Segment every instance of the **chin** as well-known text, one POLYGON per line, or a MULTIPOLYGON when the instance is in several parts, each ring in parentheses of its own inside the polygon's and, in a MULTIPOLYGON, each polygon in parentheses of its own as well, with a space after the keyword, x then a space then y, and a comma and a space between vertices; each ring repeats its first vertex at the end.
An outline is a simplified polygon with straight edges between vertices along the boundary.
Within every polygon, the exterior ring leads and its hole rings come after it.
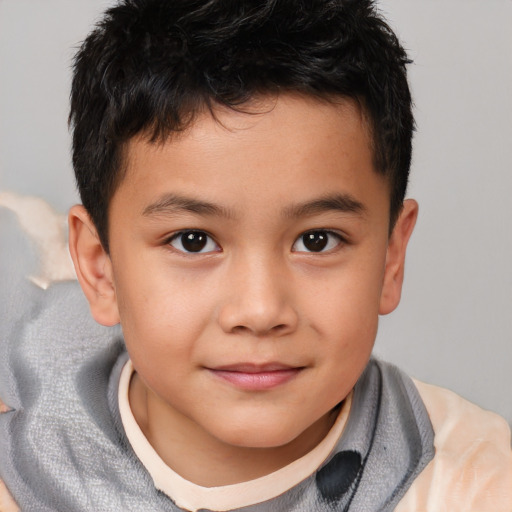
POLYGON ((238 426, 234 428, 232 424, 230 429, 222 429, 222 431, 217 433, 216 437, 223 442, 232 446, 242 448, 267 449, 280 447, 289 444, 299 436, 302 432, 282 422, 268 422, 264 425, 258 422, 253 422, 238 426))

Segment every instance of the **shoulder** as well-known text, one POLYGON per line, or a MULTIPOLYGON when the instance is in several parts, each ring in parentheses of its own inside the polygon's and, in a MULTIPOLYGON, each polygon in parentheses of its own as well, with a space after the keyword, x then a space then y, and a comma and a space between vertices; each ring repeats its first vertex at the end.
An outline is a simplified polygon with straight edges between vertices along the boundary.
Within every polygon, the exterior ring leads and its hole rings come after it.
POLYGON ((512 456, 510 428, 504 419, 498 415, 484 410, 462 398, 449 390, 415 381, 416 386, 428 412, 434 431, 434 444, 436 453, 434 458, 416 480, 396 509, 396 512, 421 511, 443 512, 474 511, 512 512, 512 456))

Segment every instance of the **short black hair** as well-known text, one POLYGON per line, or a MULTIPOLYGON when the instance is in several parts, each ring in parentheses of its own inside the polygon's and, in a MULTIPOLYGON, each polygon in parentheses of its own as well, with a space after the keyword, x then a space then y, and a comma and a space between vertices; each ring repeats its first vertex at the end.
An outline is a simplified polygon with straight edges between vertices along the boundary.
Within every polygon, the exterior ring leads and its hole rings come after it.
POLYGON ((357 100, 368 117, 376 171, 387 176, 390 184, 390 227, 394 224, 402 206, 408 179, 414 123, 406 66, 410 62, 404 49, 371 0, 121 0, 108 11, 85 40, 75 56, 71 96, 70 124, 73 131, 72 159, 81 200, 93 220, 104 248, 108 251, 108 205, 123 175, 123 150, 126 143, 137 134, 147 134, 153 143, 186 128, 203 108, 221 105, 236 109, 257 95, 294 92, 320 98, 345 97, 357 100))

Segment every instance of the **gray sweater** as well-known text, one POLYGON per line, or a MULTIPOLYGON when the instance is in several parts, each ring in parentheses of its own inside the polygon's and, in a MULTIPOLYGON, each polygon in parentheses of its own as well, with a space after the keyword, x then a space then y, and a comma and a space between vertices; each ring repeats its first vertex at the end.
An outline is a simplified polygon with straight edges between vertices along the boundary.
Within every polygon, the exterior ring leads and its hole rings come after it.
MULTIPOLYGON (((135 455, 126 437, 119 414, 117 398, 120 372, 128 357, 119 328, 101 328, 90 317, 87 304, 76 282, 57 284, 43 292, 24 280, 18 280, 0 306, 3 320, 0 329, 0 395, 11 410, 0 415, 0 475, 22 510, 27 512, 130 511, 180 511, 170 497, 155 489, 152 479, 135 455)), ((412 381, 393 366, 372 359, 355 387, 350 415, 341 439, 318 471, 279 497, 240 510, 247 512, 384 511, 392 510, 417 476, 434 455, 432 426, 422 401, 412 381)))

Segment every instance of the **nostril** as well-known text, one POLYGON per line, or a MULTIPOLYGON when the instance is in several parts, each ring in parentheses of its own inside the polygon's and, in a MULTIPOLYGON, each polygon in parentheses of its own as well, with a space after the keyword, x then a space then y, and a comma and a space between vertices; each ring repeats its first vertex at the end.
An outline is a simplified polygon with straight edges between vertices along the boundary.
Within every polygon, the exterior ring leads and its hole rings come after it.
POLYGON ((231 332, 235 334, 242 334, 250 332, 250 330, 248 327, 241 325, 237 325, 231 329, 231 332))
POLYGON ((235 334, 246 334, 250 333, 257 336, 263 335, 264 336, 269 335, 275 334, 273 335, 279 334, 288 329, 287 324, 280 324, 264 330, 258 331, 247 326, 242 325, 238 325, 232 328, 231 332, 235 334))
POLYGON ((224 332, 233 334, 244 335, 250 334, 258 337, 265 336, 281 336, 293 331, 297 327, 298 317, 294 309, 287 302, 274 300, 258 301, 250 301, 248 297, 246 302, 230 301, 223 305, 218 311, 217 321, 224 332))

